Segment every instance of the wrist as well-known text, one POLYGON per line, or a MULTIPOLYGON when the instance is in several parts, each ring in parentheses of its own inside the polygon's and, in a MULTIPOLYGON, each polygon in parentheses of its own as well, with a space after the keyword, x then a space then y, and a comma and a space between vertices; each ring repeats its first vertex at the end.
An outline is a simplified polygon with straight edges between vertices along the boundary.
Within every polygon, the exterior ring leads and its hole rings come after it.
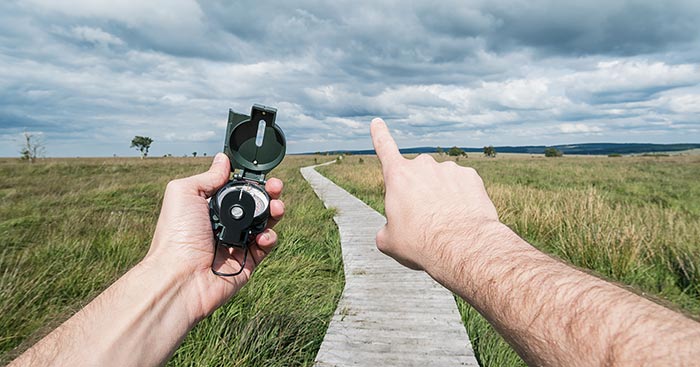
POLYGON ((166 264, 162 261, 151 256, 146 256, 142 261, 137 264, 133 270, 143 275, 145 279, 152 279, 153 293, 155 295, 167 292, 175 295, 170 301, 177 306, 181 319, 187 323, 188 329, 190 329, 206 316, 201 314, 198 299, 193 291, 195 281, 192 272, 184 270, 176 265, 166 264))
POLYGON ((512 249, 513 245, 512 237, 518 238, 507 226, 496 220, 486 220, 476 223, 467 220, 467 225, 453 226, 447 229, 441 230, 434 240, 434 247, 436 254, 434 261, 425 268, 426 272, 442 284, 451 289, 452 284, 455 280, 455 273, 461 279, 473 283, 472 277, 477 276, 481 268, 491 261, 487 260, 494 256, 498 257, 512 249))

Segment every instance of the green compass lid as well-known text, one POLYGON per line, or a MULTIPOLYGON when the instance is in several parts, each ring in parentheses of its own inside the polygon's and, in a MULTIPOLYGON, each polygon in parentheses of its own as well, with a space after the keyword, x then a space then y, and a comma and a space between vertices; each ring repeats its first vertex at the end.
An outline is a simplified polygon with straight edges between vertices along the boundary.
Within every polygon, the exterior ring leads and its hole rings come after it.
POLYGON ((283 160, 286 150, 286 140, 283 132, 275 122, 277 109, 256 104, 252 107, 250 116, 237 113, 229 109, 229 115, 224 147, 224 152, 230 159, 232 172, 236 169, 242 170, 242 177, 260 181, 264 181, 264 175, 273 169, 283 160))

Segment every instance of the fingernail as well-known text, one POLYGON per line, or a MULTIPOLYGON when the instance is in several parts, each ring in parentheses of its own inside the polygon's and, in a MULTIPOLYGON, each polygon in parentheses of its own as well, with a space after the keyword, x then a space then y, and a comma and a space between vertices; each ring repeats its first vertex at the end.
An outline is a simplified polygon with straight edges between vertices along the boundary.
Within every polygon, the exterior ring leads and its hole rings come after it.
POLYGON ((271 238, 270 233, 269 235, 269 231, 265 231, 263 234, 263 236, 264 236, 266 240, 270 240, 271 238))

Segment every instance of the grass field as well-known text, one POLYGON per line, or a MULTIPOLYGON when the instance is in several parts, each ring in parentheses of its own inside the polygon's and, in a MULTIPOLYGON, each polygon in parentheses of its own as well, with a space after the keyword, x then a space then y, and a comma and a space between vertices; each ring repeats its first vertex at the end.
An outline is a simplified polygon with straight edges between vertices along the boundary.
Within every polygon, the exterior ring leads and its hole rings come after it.
MULTIPOLYGON (((165 184, 171 179, 205 171, 211 158, 121 159, 47 159, 32 165, 12 159, 0 160, 0 363, 4 364, 92 299, 147 252, 165 184)), ((629 285, 698 317, 700 310, 700 155, 650 158, 567 157, 554 159, 514 156, 491 159, 462 158, 459 163, 472 165, 480 172, 504 222, 536 246, 567 261, 629 285)), ((170 365, 191 365, 278 366, 311 365, 343 286, 342 263, 337 231, 332 221, 332 211, 326 210, 299 174, 298 167, 324 161, 328 158, 290 156, 272 173, 285 181, 286 218, 279 224, 280 245, 258 270, 254 278, 235 298, 194 329, 171 360, 170 365)), ((319 170, 378 210, 383 212, 383 188, 378 161, 372 157, 347 156, 340 164, 324 167, 319 170)), ((482 366, 515 366, 524 364, 476 312, 460 300, 459 307, 482 366)))
MULTIPOLYGON (((628 285, 636 291, 696 317, 700 316, 700 155, 662 157, 575 157, 549 158, 518 155, 495 158, 461 158, 457 164, 475 167, 484 180, 488 191, 498 210, 502 221, 535 246, 579 267, 590 269, 601 276, 628 285)), ((383 212, 383 183, 379 164, 374 156, 347 156, 337 164, 318 168, 322 173, 379 211, 383 212)), ((476 311, 459 299, 458 305, 481 366, 520 366, 525 364, 476 311)), ((438 160, 450 159, 442 155, 438 160)))
MULTIPOLYGON (((207 169, 212 158, 110 159, 46 159, 32 165, 13 159, 0 160, 0 364, 4 364, 79 309, 144 256, 147 251, 158 214, 165 185, 171 179, 198 173, 207 169)), ((250 283, 230 302, 197 326, 189 335, 171 360, 170 365, 296 366, 312 364, 343 287, 342 261, 337 230, 332 220, 332 211, 326 210, 300 175, 297 168, 313 163, 313 158, 289 156, 272 174, 285 182, 283 197, 287 210, 285 219, 277 226, 281 243, 257 271, 250 283)))

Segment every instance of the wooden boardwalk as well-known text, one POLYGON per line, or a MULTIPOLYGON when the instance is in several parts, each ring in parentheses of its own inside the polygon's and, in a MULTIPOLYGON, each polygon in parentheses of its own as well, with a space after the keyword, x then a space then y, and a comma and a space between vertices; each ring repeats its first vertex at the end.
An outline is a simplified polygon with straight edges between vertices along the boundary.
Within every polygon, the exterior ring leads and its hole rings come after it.
POLYGON ((478 366, 452 294, 423 272, 411 271, 376 249, 375 234, 387 222, 383 216, 321 175, 312 167, 301 168, 301 173, 328 207, 336 208, 337 213, 334 219, 339 227, 345 275, 345 288, 316 358, 315 367, 337 366, 478 366))

